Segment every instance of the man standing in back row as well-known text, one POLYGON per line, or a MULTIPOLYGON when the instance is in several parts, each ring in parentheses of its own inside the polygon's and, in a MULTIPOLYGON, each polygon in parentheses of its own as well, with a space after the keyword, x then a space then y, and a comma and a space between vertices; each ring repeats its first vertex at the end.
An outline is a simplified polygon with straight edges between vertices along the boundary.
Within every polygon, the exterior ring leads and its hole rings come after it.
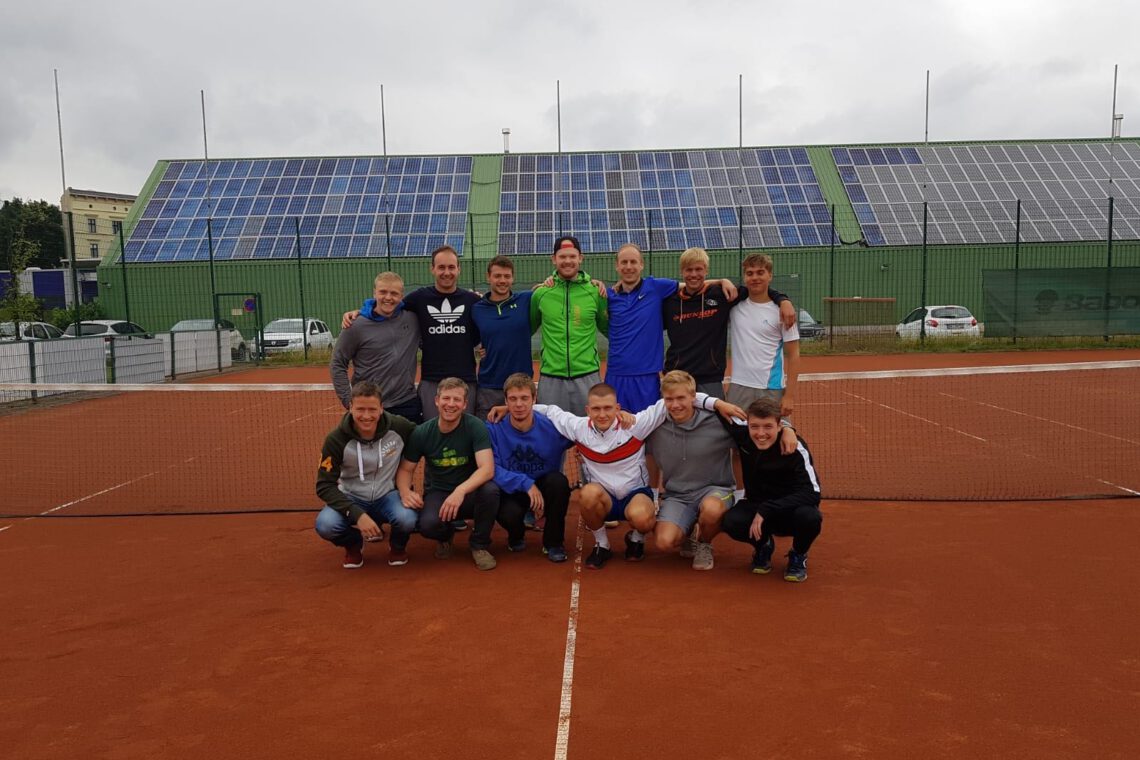
POLYGON ((606 300, 600 295, 587 274, 581 271, 582 256, 579 242, 574 236, 563 236, 556 240, 552 259, 556 272, 553 285, 540 287, 533 293, 530 309, 531 326, 541 330, 542 346, 539 391, 539 402, 558 406, 563 409, 580 410, 585 409, 589 389, 600 382, 600 359, 597 349, 597 332, 608 333, 608 317, 606 300))
MULTIPOLYGON (((473 307, 480 299, 476 293, 458 287, 460 268, 458 254, 454 248, 444 245, 431 254, 431 269, 435 285, 421 288, 406 296, 403 301, 404 308, 418 318, 422 350, 421 377, 418 393, 425 420, 438 416, 435 401, 437 384, 446 377, 456 377, 473 387, 476 382, 475 348, 480 342, 480 335, 472 316, 473 307)), ((356 311, 343 314, 342 328, 348 328, 361 312, 356 311)), ((476 393, 468 393, 468 413, 474 413, 476 393)))

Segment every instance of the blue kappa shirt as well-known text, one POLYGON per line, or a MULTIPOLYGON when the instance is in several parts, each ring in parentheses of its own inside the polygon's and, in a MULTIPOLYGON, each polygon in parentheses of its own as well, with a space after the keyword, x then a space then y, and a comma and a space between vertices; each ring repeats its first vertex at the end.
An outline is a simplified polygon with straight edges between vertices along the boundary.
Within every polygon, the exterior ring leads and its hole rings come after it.
POLYGON ((524 433, 517 430, 512 426, 508 416, 496 423, 487 425, 491 440, 495 466, 494 482, 506 493, 527 492, 538 477, 561 470, 563 452, 574 444, 560 434, 549 419, 539 414, 533 414, 534 423, 530 430, 524 433))

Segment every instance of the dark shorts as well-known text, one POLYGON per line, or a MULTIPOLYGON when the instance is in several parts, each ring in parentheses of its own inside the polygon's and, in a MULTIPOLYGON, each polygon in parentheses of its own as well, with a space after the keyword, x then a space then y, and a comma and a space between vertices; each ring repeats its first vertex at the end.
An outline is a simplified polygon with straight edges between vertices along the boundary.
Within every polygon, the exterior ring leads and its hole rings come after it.
POLYGON ((618 402, 623 410, 635 414, 655 404, 660 398, 660 378, 657 373, 636 375, 615 375, 607 373, 606 382, 615 388, 618 402))
POLYGON ((647 486, 635 489, 628 494, 622 499, 617 498, 607 490, 607 494, 610 496, 612 505, 610 510, 605 519, 607 521, 621 521, 626 519, 625 514, 625 509, 633 498, 640 494, 644 495, 652 501, 653 495, 652 489, 647 486))

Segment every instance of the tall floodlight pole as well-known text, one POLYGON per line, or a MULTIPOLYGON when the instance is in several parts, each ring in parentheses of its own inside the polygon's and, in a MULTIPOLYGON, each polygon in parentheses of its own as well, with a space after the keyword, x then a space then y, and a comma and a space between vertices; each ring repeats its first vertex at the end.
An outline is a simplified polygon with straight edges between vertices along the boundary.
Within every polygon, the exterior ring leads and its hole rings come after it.
MULTIPOLYGON (((65 171, 64 151, 60 99, 58 79, 58 69, 53 69, 57 115, 57 126, 59 141, 62 192, 61 205, 61 219, 64 229, 67 231, 72 290, 72 304, 75 310, 75 322, 78 323, 78 309, 80 302, 80 297, 76 264, 74 229, 68 218, 64 216, 62 209, 62 201, 67 195, 67 187, 65 171)), ((76 336, 81 335, 77 324, 76 324, 76 336)))
POLYGON ((1117 167, 1116 146, 1123 120, 1123 114, 1117 114, 1117 107, 1118 63, 1114 68, 1111 124, 1110 133, 1110 146, 1111 160, 1109 172, 1109 196, 1113 195, 1113 188, 1115 171, 1117 167))
POLYGON ((221 333, 220 316, 216 285, 215 260, 212 233, 212 203, 210 185, 212 180, 209 169, 209 162, 206 111, 204 89, 200 93, 203 138, 207 217, 206 221, 208 252, 208 264, 210 281, 212 308, 212 312, 215 325, 217 356, 217 367, 220 371, 222 366, 221 351, 221 333))
POLYGON ((743 75, 739 73, 738 78, 738 146, 742 151, 743 143, 743 87, 742 83, 743 75))
MULTIPOLYGON (((927 68, 925 82, 925 103, 924 126, 924 145, 928 144, 929 138, 929 114, 930 92, 930 70, 927 68)), ((925 168, 926 180, 923 184, 923 202, 926 203, 927 199, 927 185, 929 184, 930 176, 929 164, 924 159, 923 164, 925 168)))
POLYGON ((562 162, 561 129, 560 88, 560 80, 556 80, 556 109, 557 149, 555 173, 555 190, 558 200, 558 232, 559 236, 566 234, 563 225, 564 211, 562 185, 562 162))
POLYGON ((386 119, 384 93, 384 86, 382 83, 380 87, 381 123, 382 131, 382 144, 383 156, 387 158, 386 139, 386 119))

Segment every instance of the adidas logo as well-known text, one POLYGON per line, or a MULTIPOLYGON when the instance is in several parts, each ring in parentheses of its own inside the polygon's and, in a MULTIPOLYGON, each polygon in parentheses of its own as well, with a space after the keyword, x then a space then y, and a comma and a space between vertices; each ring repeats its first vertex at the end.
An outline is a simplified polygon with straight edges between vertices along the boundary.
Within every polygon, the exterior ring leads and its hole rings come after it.
POLYGON ((427 309, 429 314, 438 324, 428 328, 428 333, 433 335, 444 334, 466 334, 466 326, 453 324, 461 318, 465 311, 465 305, 460 305, 453 309, 448 299, 444 299, 439 309, 428 304, 427 309))

